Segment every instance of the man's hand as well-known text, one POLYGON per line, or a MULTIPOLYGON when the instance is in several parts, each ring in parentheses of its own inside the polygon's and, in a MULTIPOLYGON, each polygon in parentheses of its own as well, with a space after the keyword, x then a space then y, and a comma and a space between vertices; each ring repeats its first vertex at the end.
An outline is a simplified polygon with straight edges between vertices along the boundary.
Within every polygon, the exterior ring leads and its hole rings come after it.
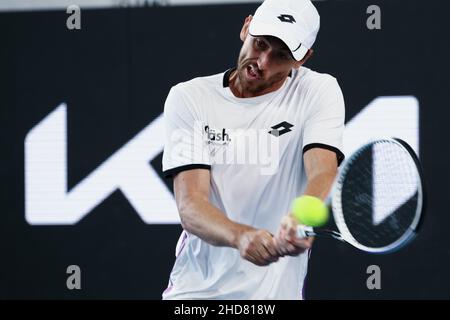
POLYGON ((273 236, 266 230, 248 228, 240 233, 239 237, 237 241, 237 249, 239 250, 241 257, 259 266, 264 266, 276 261, 279 259, 279 255, 273 236))
POLYGON ((297 227, 297 223, 295 218, 291 214, 284 216, 281 222, 281 226, 277 235, 274 239, 276 244, 277 250, 280 256, 286 256, 284 255, 295 256, 303 253, 306 249, 310 249, 314 240, 314 237, 300 238, 296 238, 297 227))

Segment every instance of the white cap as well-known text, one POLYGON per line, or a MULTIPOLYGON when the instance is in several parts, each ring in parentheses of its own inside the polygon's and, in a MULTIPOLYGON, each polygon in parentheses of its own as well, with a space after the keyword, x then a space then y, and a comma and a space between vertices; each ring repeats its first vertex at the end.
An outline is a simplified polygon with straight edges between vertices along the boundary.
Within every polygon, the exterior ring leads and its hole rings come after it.
POLYGON ((288 47, 297 61, 301 60, 312 46, 316 38, 320 25, 320 17, 316 9, 310 0, 266 0, 257 8, 249 27, 249 33, 254 36, 260 36, 267 35, 276 37, 282 40, 288 47))

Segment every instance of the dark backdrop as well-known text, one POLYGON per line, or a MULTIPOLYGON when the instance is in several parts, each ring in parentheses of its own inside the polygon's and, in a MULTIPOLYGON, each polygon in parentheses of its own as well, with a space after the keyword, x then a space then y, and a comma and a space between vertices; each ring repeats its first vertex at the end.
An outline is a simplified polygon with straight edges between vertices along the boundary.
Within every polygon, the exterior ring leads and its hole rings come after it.
MULTIPOLYGON (((75 299, 118 298, 158 299, 166 285, 174 259, 174 248, 181 229, 180 225, 148 225, 143 222, 120 191, 114 193, 77 224, 70 226, 31 226, 24 219, 24 139, 29 130, 63 101, 68 104, 68 173, 70 189, 162 112, 164 99, 173 84, 199 76, 221 72, 234 65, 240 48, 239 31, 246 15, 253 13, 257 4, 244 5, 229 5, 82 10, 82 30, 72 31, 67 30, 65 10, 36 12, 0 13, 0 139, 1 143, 0 276, 0 298, 52 298, 75 299), (66 289, 66 266, 78 264, 82 271, 82 290, 66 289)), ((307 67, 337 76, 345 96, 347 121, 376 96, 415 95, 420 102, 420 148, 429 197, 427 216, 421 233, 413 243, 398 253, 380 256, 369 255, 335 241, 318 239, 312 252, 306 295, 309 299, 360 298, 450 298, 450 248, 450 217, 446 205, 449 150, 447 146, 449 79, 448 4, 444 1, 389 1, 372 2, 356 1, 338 1, 316 2, 322 21, 313 59, 307 63, 307 67), (366 267, 372 264, 380 265, 382 272, 382 289, 371 291, 366 288, 366 267), (379 4, 382 16, 382 30, 366 29, 366 9, 369 4, 379 4)), ((161 154, 150 163, 160 174, 161 154)))

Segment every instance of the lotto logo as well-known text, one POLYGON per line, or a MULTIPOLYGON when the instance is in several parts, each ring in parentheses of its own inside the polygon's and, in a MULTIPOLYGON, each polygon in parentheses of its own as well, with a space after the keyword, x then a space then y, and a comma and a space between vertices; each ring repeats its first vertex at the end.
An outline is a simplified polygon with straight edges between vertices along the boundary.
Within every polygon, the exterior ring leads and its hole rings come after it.
POLYGON ((280 21, 285 22, 291 23, 295 23, 296 21, 292 15, 285 14, 281 14, 281 15, 277 17, 280 21))

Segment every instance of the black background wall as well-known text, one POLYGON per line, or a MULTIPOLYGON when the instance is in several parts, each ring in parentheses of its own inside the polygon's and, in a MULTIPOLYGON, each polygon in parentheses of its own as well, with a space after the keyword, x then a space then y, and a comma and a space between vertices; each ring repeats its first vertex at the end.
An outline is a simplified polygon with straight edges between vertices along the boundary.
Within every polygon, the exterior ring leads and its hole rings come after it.
MULTIPOLYGON (((143 222, 120 191, 115 192, 78 223, 70 226, 39 226, 27 224, 24 216, 24 139, 29 130, 64 101, 68 106, 68 180, 70 189, 162 112, 165 98, 171 86, 194 77, 221 72, 234 65, 240 49, 239 32, 245 17, 256 9, 257 4, 229 5, 82 10, 82 30, 71 31, 66 28, 66 10, 0 13, 0 139, 1 143, 0 270, 0 299, 40 298, 85 299, 159 299, 166 285, 173 262, 175 245, 182 228, 178 225, 150 225, 143 222), (82 290, 66 289, 66 267, 73 264, 80 265, 82 272, 82 290)), ((447 145, 449 77, 448 4, 444 1, 349 1, 314 2, 321 15, 321 28, 315 47, 315 55, 306 65, 312 69, 331 74, 338 78, 345 96, 347 121, 376 96, 415 95, 420 103, 420 150, 429 196, 427 215, 421 233, 412 244, 397 253, 379 256, 366 254, 336 241, 317 239, 312 253, 306 293, 308 299, 450 298, 450 216, 447 209, 448 151, 447 145), (380 5, 382 17, 382 30, 368 30, 366 9, 369 4, 380 5), (366 268, 373 264, 379 265, 382 271, 382 290, 368 290, 366 268)), ((161 159, 160 155, 149 163, 160 173, 161 159)))

